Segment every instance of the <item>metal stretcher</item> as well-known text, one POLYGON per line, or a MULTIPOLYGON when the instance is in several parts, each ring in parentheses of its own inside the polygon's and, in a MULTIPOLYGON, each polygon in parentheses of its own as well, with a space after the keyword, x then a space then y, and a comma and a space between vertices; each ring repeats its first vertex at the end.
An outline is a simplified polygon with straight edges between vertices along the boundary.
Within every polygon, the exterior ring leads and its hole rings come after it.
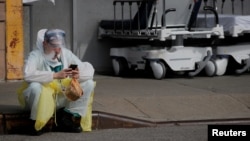
MULTIPOLYGON (((171 41, 171 47, 165 46, 156 47, 148 45, 122 47, 115 47, 110 49, 110 54, 115 74, 116 75, 123 75, 121 74, 129 69, 139 70, 138 69, 145 70, 148 66, 152 69, 153 74, 156 79, 164 79, 168 69, 175 72, 187 72, 189 76, 194 76, 201 72, 204 68, 212 66, 211 65, 207 66, 211 59, 212 55, 212 48, 209 46, 204 47, 190 46, 184 46, 184 39, 194 37, 211 38, 211 36, 217 36, 224 39, 224 33, 223 28, 217 24, 213 27, 200 30, 190 30, 190 27, 197 16, 202 0, 116 0, 113 2, 114 8, 114 16, 113 20, 102 20, 99 25, 99 29, 98 36, 100 39, 111 38, 134 39, 158 40, 159 42, 171 41), (130 19, 125 19, 125 6, 129 6, 127 14, 130 19), (120 13, 121 17, 118 19, 117 5, 120 5, 121 12, 120 13), (133 15, 132 11, 136 8, 137 12, 133 15), (132 4, 136 5, 134 9, 132 4)), ((216 11, 210 7, 206 7, 203 9, 212 11, 215 15, 217 17, 216 11)), ((215 71, 212 67, 205 70, 215 71)), ((210 74, 215 72, 206 72, 210 74)))
MULTIPOLYGON (((241 15, 235 14, 235 11, 234 0, 221 0, 221 8, 223 8, 224 3, 227 2, 232 4, 232 14, 224 14, 223 9, 221 9, 220 8, 221 14, 218 15, 220 23, 220 25, 222 25, 224 29, 225 39, 221 40, 218 41, 217 46, 214 50, 214 54, 216 55, 214 62, 216 66, 216 75, 223 75, 225 74, 227 70, 232 71, 227 69, 234 69, 235 73, 240 74, 249 70, 250 66, 250 42, 248 41, 250 36, 250 15, 244 15, 243 11, 244 7, 244 0, 239 1, 239 0, 236 2, 241 2, 241 7, 237 8, 241 10, 241 15), (230 62, 236 62, 236 63, 235 67, 227 67, 230 63, 229 59, 233 61, 230 62)), ((206 15, 202 14, 204 15, 199 15, 196 22, 196 26, 201 27, 212 27, 214 24, 214 20, 213 15, 207 14, 206 15)), ((217 0, 213 0, 214 6, 218 6, 216 4, 217 0)))

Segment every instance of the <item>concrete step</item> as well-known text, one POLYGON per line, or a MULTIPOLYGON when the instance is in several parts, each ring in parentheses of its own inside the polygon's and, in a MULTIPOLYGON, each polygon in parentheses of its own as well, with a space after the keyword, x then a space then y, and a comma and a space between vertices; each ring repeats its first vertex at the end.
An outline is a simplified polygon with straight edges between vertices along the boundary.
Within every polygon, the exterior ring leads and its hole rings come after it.
MULTIPOLYGON (((29 111, 25 111, 16 106, 11 106, 9 105, 4 107, 0 105, 0 134, 29 134, 27 130, 27 127, 31 127, 32 123, 28 116, 30 115, 29 111)), ((152 127, 156 126, 156 123, 151 122, 142 120, 135 119, 127 117, 111 114, 102 112, 94 111, 92 113, 92 130, 108 129, 115 128, 129 128, 148 127, 152 127)), ((54 132, 53 127, 55 126, 55 122, 54 118, 51 118, 44 128, 44 131, 49 132, 54 132)), ((80 122, 80 120, 76 121, 74 122, 80 122)))

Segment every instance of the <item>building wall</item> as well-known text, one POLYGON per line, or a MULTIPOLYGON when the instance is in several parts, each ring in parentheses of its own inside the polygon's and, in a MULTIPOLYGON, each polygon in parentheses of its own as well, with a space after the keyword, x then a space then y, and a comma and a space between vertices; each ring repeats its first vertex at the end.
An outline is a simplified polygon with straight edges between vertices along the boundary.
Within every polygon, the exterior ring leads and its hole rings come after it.
POLYGON ((30 42, 30 47, 26 46, 27 50, 28 51, 29 51, 35 47, 37 33, 40 29, 47 28, 45 29, 56 28, 64 29, 67 34, 66 41, 68 49, 69 48, 71 48, 72 40, 71 33, 72 35, 72 1, 70 0, 57 0, 55 5, 47 1, 41 0, 43 1, 40 1, 34 2, 29 5, 26 5, 24 9, 25 14, 24 17, 25 20, 24 27, 26 39, 31 41, 26 41, 26 43, 30 42))
POLYGON ((90 0, 84 0, 84 2, 80 0, 76 0, 75 3, 74 11, 76 17, 74 23, 76 31, 76 42, 74 50, 79 57, 83 60, 90 61, 94 66, 96 70, 100 72, 103 71, 107 71, 111 70, 111 63, 109 53, 109 48, 115 46, 112 42, 103 40, 98 40, 97 37, 98 27, 98 23, 103 19, 112 19, 113 17, 113 6, 112 4, 113 0, 94 0, 96 1, 90 0))

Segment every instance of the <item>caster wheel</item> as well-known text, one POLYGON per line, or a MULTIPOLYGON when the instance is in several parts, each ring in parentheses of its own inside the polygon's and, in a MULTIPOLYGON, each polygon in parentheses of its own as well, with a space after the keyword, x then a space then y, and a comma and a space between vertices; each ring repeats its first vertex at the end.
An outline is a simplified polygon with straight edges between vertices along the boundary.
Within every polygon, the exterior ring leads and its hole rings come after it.
POLYGON ((225 74, 228 64, 228 58, 219 58, 215 60, 215 62, 217 69, 216 74, 217 76, 221 76, 225 74))
POLYGON ((163 62, 159 61, 153 61, 151 62, 150 63, 151 67, 153 71, 153 74, 156 79, 160 80, 164 78, 165 78, 166 72, 166 67, 163 62))
POLYGON ((213 60, 209 60, 206 65, 204 69, 205 69, 205 71, 206 75, 211 77, 216 75, 217 69, 217 67, 214 61, 213 60))
POLYGON ((123 74, 127 71, 128 67, 127 61, 123 58, 116 58, 112 59, 112 61, 114 72, 116 76, 120 76, 125 75, 123 74))

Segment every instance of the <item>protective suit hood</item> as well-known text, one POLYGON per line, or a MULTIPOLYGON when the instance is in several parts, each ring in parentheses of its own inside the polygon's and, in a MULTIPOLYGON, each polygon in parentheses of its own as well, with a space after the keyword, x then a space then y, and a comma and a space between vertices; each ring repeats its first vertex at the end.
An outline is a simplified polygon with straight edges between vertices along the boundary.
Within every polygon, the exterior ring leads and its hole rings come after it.
POLYGON ((43 44, 45 32, 48 30, 46 29, 42 29, 38 31, 37 36, 37 40, 36 45, 39 50, 43 52, 41 53, 44 53, 43 44))

